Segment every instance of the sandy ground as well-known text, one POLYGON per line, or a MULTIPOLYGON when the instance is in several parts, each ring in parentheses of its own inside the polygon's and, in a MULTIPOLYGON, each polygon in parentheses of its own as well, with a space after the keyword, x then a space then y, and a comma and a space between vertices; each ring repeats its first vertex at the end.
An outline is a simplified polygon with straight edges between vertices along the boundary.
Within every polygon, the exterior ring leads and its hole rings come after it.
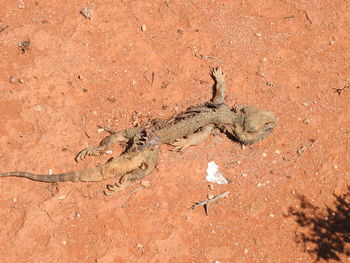
POLYGON ((74 160, 75 154, 85 147, 97 145, 106 133, 98 133, 98 126, 119 130, 131 126, 135 110, 141 112, 140 122, 152 118, 167 118, 190 106, 210 99, 213 82, 209 74, 213 67, 221 66, 227 75, 228 90, 227 101, 231 104, 249 104, 274 112, 279 117, 279 124, 273 134, 263 141, 243 149, 222 135, 213 136, 206 143, 189 149, 182 154, 172 152, 170 146, 162 146, 157 171, 115 196, 104 196, 103 191, 108 182, 46 184, 19 178, 0 178, 0 257, 2 262, 212 262, 300 262, 329 261, 350 262, 349 248, 350 222, 349 202, 350 118, 350 23, 349 1, 259 0, 226 1, 222 0, 156 1, 116 0, 76 1, 62 0, 15 0, 1 2, 0 22, 0 172, 17 171, 48 173, 50 169, 55 173, 83 168, 104 162, 109 156, 88 159, 77 164, 74 160), (215 161, 224 175, 233 181, 230 185, 209 185, 204 179, 208 161, 215 161), (202 208, 188 209, 195 202, 225 191, 231 192, 227 198, 211 205, 207 217, 202 208), (79 12, 85 7, 91 12, 84 15, 79 12))

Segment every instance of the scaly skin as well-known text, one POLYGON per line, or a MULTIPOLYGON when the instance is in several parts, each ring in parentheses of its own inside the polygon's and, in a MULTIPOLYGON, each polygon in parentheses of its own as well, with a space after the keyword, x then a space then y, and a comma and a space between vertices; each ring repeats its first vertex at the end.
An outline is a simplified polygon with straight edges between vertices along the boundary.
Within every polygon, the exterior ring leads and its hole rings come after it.
POLYGON ((196 145, 204 140, 217 128, 229 134, 242 144, 252 144, 266 137, 271 133, 277 122, 276 117, 270 112, 262 111, 253 106, 249 106, 235 107, 231 109, 224 103, 226 89, 225 76, 219 67, 213 71, 213 77, 216 82, 215 94, 210 102, 192 107, 168 120, 153 120, 144 127, 131 128, 118 132, 114 132, 109 136, 102 140, 99 146, 85 149, 78 153, 75 160, 80 160, 88 156, 100 155, 111 146, 117 142, 127 142, 129 146, 127 150, 119 156, 110 160, 104 164, 91 168, 79 171, 74 171, 61 174, 45 175, 41 175, 23 172, 0 173, 0 177, 13 176, 20 177, 24 177, 32 180, 44 182, 62 182, 66 181, 81 182, 88 182, 101 181, 113 177, 120 177, 119 182, 114 185, 109 185, 108 189, 112 191, 118 191, 126 187, 135 181, 142 178, 151 172, 155 168, 159 151, 160 144, 170 144, 174 146, 176 151, 181 151, 191 146, 196 145))

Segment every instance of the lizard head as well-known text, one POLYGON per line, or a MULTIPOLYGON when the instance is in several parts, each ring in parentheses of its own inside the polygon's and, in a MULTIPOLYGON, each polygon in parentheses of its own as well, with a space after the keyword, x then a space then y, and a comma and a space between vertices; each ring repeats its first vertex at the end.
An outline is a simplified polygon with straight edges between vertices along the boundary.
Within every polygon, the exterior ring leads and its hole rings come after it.
POLYGON ((260 110, 253 106, 246 106, 236 109, 237 116, 234 122, 233 128, 230 129, 236 139, 243 144, 252 144, 268 136, 273 130, 277 123, 277 119, 273 113, 260 110))

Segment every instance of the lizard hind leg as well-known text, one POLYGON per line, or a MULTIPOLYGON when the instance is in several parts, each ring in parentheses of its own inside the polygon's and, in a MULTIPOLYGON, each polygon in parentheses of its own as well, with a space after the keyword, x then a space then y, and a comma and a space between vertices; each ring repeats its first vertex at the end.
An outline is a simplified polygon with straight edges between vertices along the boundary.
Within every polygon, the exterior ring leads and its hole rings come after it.
POLYGON ((148 149, 146 160, 136 169, 128 173, 127 173, 120 178, 119 182, 107 185, 107 190, 109 191, 105 191, 106 196, 107 195, 112 195, 129 186, 136 181, 141 179, 143 178, 150 173, 155 169, 157 163, 157 159, 159 152, 159 147, 158 145, 152 149, 148 149))
POLYGON ((127 142, 129 139, 124 135, 125 131, 120 131, 122 132, 118 132, 111 134, 111 135, 104 138, 100 143, 98 147, 91 147, 84 149, 78 153, 76 157, 75 158, 76 161, 84 159, 87 156, 98 156, 103 154, 107 149, 111 147, 117 142, 127 142))

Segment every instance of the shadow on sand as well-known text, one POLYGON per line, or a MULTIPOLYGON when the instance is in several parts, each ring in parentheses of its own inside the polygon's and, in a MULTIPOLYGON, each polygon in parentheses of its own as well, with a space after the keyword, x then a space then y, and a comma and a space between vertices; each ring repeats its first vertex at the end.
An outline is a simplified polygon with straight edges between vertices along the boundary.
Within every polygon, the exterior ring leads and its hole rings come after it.
POLYGON ((306 252, 314 255, 316 259, 315 262, 322 260, 326 261, 333 260, 341 262, 340 256, 350 256, 350 188, 349 186, 346 193, 340 196, 334 195, 335 199, 333 208, 321 208, 310 203, 305 196, 298 196, 300 203, 300 208, 289 208, 289 216, 294 217, 296 221, 301 228, 296 233, 296 242, 302 244, 306 252))

